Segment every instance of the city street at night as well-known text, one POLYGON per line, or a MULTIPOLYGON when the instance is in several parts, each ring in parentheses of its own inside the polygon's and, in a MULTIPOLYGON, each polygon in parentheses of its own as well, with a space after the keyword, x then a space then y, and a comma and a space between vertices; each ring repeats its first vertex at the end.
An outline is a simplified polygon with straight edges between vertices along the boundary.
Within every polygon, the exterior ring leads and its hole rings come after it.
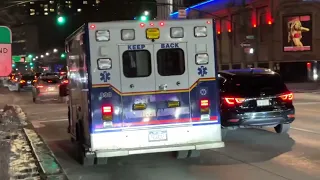
POLYGON ((232 179, 261 180, 283 180, 287 179, 294 180, 314 180, 320 178, 320 120, 317 112, 320 108, 320 95, 312 93, 295 93, 296 119, 289 132, 289 136, 276 134, 273 130, 243 129, 230 132, 225 139, 226 147, 218 150, 207 150, 202 152, 200 159, 177 160, 169 153, 137 155, 125 157, 111 158, 107 165, 103 165, 84 167, 78 164, 74 159, 73 154, 73 146, 67 133, 67 105, 51 102, 46 102, 39 104, 33 104, 31 92, 10 92, 6 89, 1 89, 1 102, 18 104, 27 113, 28 119, 36 129, 42 138, 47 142, 64 169, 70 180, 113 180, 117 179, 122 180, 128 179, 149 180, 194 180, 198 179, 205 180, 228 180, 232 179))

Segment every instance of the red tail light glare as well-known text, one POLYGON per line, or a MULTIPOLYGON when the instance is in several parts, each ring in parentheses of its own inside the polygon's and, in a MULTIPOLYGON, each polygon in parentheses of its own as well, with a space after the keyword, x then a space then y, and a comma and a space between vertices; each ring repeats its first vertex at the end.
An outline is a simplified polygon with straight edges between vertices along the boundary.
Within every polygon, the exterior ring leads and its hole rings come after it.
POLYGON ((95 29, 96 27, 93 23, 91 26, 90 24, 90 29, 95 29))
POLYGON ((219 31, 216 33, 221 34, 221 31, 219 31))
POLYGON ((228 32, 231 33, 231 29, 228 29, 228 32))
POLYGON ((241 104, 245 101, 245 98, 238 98, 230 97, 226 97, 224 98, 223 98, 228 105, 232 105, 241 104))
POLYGON ((291 93, 286 93, 279 96, 283 101, 292 101, 293 99, 293 93, 289 92, 291 93))
POLYGON ((208 21, 205 23, 210 24, 211 24, 211 21, 208 21))
POLYGON ((140 23, 140 27, 144 27, 146 25, 144 23, 140 23))
POLYGON ((20 83, 25 83, 25 80, 20 80, 20 83))
POLYGON ((69 82, 68 80, 65 80, 61 83, 66 84, 70 83, 69 82))
POLYGON ((164 22, 160 22, 159 24, 160 26, 164 26, 164 22))
POLYGON ((207 99, 202 99, 204 100, 200 100, 200 108, 206 108, 210 106, 209 100, 207 99))
POLYGON ((39 85, 38 84, 37 88, 43 88, 43 86, 39 85))
POLYGON ((107 106, 102 106, 102 119, 105 120, 112 120, 113 112, 113 107, 109 105, 105 105, 107 106))
POLYGON ((268 25, 271 25, 272 23, 272 21, 270 19, 268 22, 268 25))
POLYGON ((150 23, 150 26, 154 26, 154 23, 150 23))
POLYGON ((253 24, 253 27, 256 28, 258 26, 255 24, 253 24))

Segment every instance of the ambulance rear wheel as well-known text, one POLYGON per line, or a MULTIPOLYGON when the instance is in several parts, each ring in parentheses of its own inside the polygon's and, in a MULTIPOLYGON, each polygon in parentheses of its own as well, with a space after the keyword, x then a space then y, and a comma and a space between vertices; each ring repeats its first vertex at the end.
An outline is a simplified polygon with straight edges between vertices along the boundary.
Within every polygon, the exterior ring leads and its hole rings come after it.
POLYGON ((192 158, 196 158, 200 156, 200 151, 198 150, 187 150, 185 151, 179 151, 175 152, 175 155, 177 159, 181 159, 192 158))
POLYGON ((80 122, 81 122, 80 120, 77 124, 76 122, 76 141, 78 141, 74 144, 76 144, 76 158, 79 163, 84 166, 91 166, 95 164, 95 154, 91 153, 88 153, 83 145, 84 140, 83 133, 83 128, 80 122))

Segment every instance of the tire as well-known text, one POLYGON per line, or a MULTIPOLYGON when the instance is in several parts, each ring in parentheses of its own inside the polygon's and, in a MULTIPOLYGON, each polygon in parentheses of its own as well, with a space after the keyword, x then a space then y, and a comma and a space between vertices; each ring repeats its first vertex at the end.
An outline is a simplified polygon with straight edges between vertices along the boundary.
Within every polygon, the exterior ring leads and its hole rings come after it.
POLYGON ((221 137, 223 141, 226 137, 228 132, 228 129, 226 128, 221 128, 221 137))
POLYGON ((290 128, 290 124, 281 124, 277 125, 275 128, 274 126, 275 131, 279 134, 287 134, 290 128))
POLYGON ((76 149, 76 159, 81 165, 86 166, 91 166, 95 164, 95 156, 94 154, 90 154, 86 153, 86 151, 83 145, 82 144, 84 140, 83 135, 81 132, 81 124, 78 122, 76 126, 77 138, 76 143, 75 141, 76 149))

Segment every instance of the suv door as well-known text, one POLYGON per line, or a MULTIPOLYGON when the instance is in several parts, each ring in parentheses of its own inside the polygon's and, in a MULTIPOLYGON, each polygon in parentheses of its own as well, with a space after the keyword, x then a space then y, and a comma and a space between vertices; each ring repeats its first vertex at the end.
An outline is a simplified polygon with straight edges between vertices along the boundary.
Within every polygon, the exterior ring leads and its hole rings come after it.
POLYGON ((121 85, 123 113, 122 120, 125 126, 136 125, 143 123, 147 123, 155 118, 155 106, 154 102, 155 88, 155 74, 154 70, 153 49, 153 45, 139 44, 141 45, 131 45, 119 46, 120 63, 121 75, 121 85))
POLYGON ((154 44, 154 58, 156 59, 155 72, 156 89, 157 93, 156 99, 157 103, 157 119, 161 121, 162 120, 168 121, 168 119, 173 120, 168 123, 190 122, 190 99, 188 67, 187 54, 187 43, 162 43, 160 44, 154 44))

